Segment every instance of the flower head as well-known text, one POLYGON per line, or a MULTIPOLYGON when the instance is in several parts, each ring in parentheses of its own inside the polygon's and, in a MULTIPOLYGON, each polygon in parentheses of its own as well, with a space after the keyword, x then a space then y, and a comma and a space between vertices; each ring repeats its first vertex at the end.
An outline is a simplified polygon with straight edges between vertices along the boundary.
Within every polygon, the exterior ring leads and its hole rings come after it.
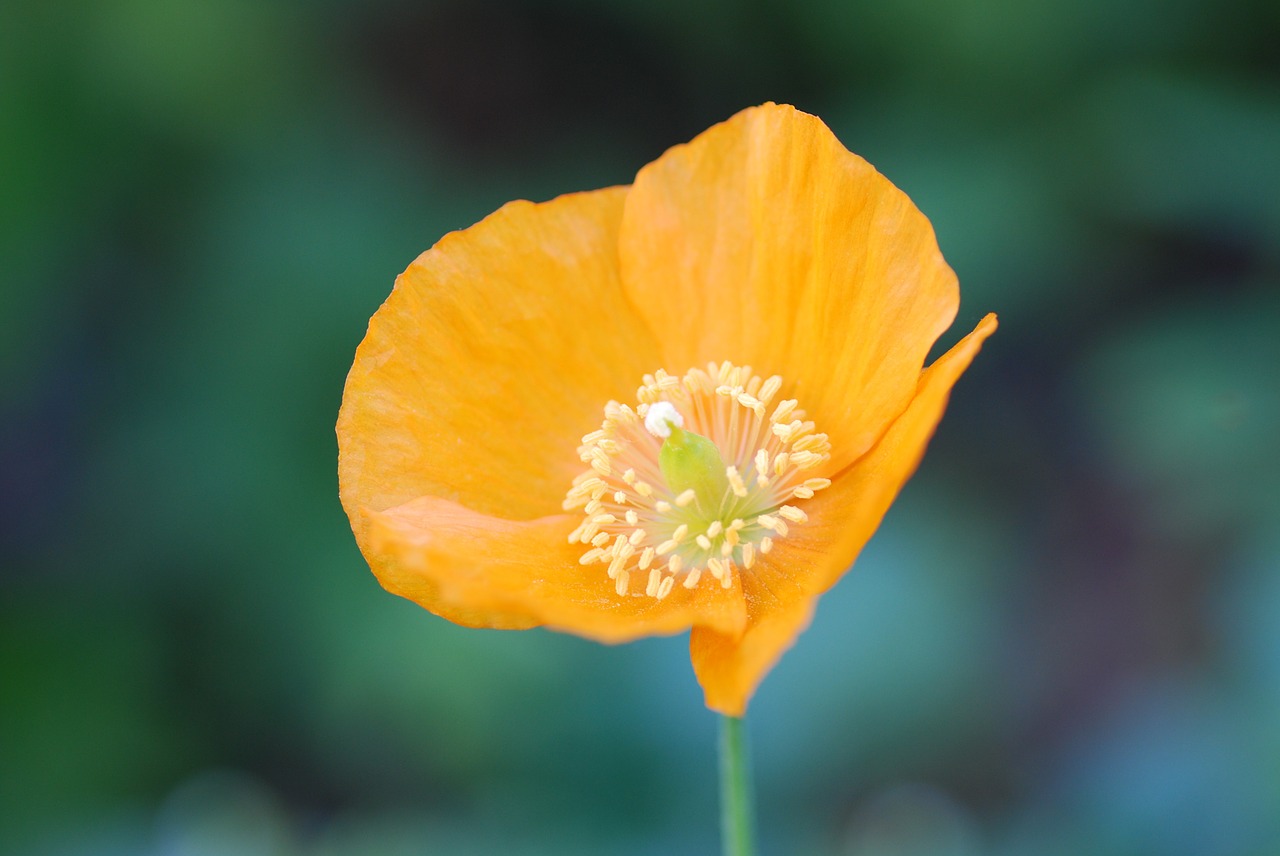
POLYGON ((547 627, 609 642, 691 629, 691 656, 709 708, 739 716, 762 677, 809 622, 816 599, 845 573, 920 460, 952 387, 997 323, 992 315, 927 369, 923 359, 958 311, 958 287, 926 219, 898 189, 841 145, 820 120, 789 107, 769 104, 742 112, 640 170, 633 185, 563 196, 546 203, 512 202, 469 229, 449 234, 410 266, 372 320, 349 375, 338 423, 340 494, 362 551, 383 586, 460 625, 499 628, 547 627))

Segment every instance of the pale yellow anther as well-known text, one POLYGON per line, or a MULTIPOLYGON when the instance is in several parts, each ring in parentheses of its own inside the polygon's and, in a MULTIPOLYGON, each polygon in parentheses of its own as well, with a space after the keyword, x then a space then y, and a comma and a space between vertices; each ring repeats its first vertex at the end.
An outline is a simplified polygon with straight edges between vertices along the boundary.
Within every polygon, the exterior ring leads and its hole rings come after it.
POLYGON ((656 594, 657 599, 661 600, 669 596, 674 586, 675 581, 675 577, 667 577, 661 581, 661 582, 656 594))
POLYGON ((655 510, 660 514, 666 514, 670 512, 672 508, 671 504, 662 500, 657 500, 654 505, 655 510))
POLYGON ((802 485, 793 489, 792 496, 797 499, 808 499, 813 497, 814 493, 812 489, 805 487, 802 485))
POLYGON ((736 546, 727 540, 721 544, 719 551, 722 557, 727 557, 731 555, 736 546))
POLYGON ((757 395, 763 404, 767 404, 779 390, 782 384, 782 377, 775 375, 767 379, 762 385, 757 395))
POLYGON ((778 423, 789 418, 798 405, 798 401, 794 399, 790 399, 779 402, 779 403, 770 417, 770 421, 774 423, 778 423))
POLYGON ((765 409, 763 403, 753 396, 744 392, 737 395, 737 400, 740 404, 749 409, 760 419, 764 419, 765 409))
POLYGON ((686 507, 692 503, 696 497, 695 489, 689 488, 675 498, 675 504, 679 507, 686 507))
POLYGON ((671 533, 671 540, 677 543, 681 541, 688 535, 689 527, 687 524, 682 523, 671 533))
POLYGON ((655 556, 655 550, 651 545, 644 548, 638 561, 638 566, 641 571, 648 569, 652 563, 655 556))
POLYGON ((811 490, 816 491, 824 489, 830 486, 831 482, 830 479, 824 478, 813 478, 805 480, 803 486, 811 490))
POLYGON ((732 573, 732 565, 729 565, 726 569, 720 581, 723 589, 727 589, 731 587, 733 578, 732 573))
POLYGON ((647 498, 653 495, 653 489, 648 483, 641 481, 637 481, 634 486, 635 490, 641 496, 647 498))
POLYGON ((643 541, 647 535, 647 532, 642 528, 636 528, 631 533, 627 541, 634 547, 639 545, 641 541, 643 541))
POLYGON ((607 571, 609 578, 613 579, 617 579, 620 574, 626 573, 624 569, 625 565, 625 558, 615 556, 610 562, 607 571))
POLYGON ((683 565, 683 560, 678 554, 673 556, 668 560, 667 569, 672 575, 679 573, 683 565))
POLYGON ((588 502, 584 507, 584 513, 589 516, 599 513, 603 506, 603 504, 599 499, 595 499, 588 502))
POLYGON ((724 528, 720 520, 715 520, 708 526, 705 534, 710 538, 714 538, 718 536, 724 528))
POLYGON ((794 506, 784 505, 778 509, 778 514, 785 519, 793 523, 803 523, 807 521, 808 517, 804 511, 794 506))
POLYGON ((735 496, 740 498, 748 495, 748 490, 743 480, 736 467, 731 465, 726 468, 726 475, 731 488, 735 496))
POLYGON ((628 509, 625 514, 624 517, 628 525, 634 526, 638 525, 639 519, 638 513, 633 509, 628 509))
POLYGON ((596 547, 602 547, 610 541, 610 535, 606 532, 598 532, 591 537, 588 542, 589 543, 596 547))
POLYGON ((662 575, 660 569, 654 568, 649 572, 645 593, 652 598, 656 596, 661 583, 662 575))
POLYGON ((577 484, 570 490, 569 495, 579 497, 588 495, 593 489, 606 485, 603 480, 595 476, 591 476, 583 480, 577 484))
POLYGON ((776 528, 779 522, 776 518, 768 514, 762 514, 757 517, 756 523, 761 526, 772 530, 776 528))
POLYGON ((629 468, 623 472, 622 479, 627 485, 634 486, 637 480, 637 477, 634 469, 629 468))
POLYGON ((776 475, 781 476, 785 471, 790 462, 790 457, 786 452, 782 452, 775 455, 773 461, 773 468, 776 475))
POLYGON ((695 539, 695 541, 700 548, 704 550, 710 550, 712 545, 711 540, 704 534, 699 534, 695 539))
POLYGON ((759 541, 758 550, 761 555, 767 555, 771 550, 773 546, 773 538, 766 536, 759 541))
POLYGON ((724 546, 728 547, 731 550, 739 544, 740 540, 739 531, 732 526, 724 531, 724 546))
POLYGON ((749 569, 753 566, 755 559, 756 549, 755 545, 751 543, 743 544, 742 551, 742 560, 744 568, 749 569))
MULTIPOLYGON (((793 443, 792 448, 793 452, 816 451, 825 443, 826 439, 823 435, 813 434, 808 434, 793 443)), ((813 423, 806 423, 811 426, 813 423)))
POLYGON ((627 504, 628 500, 628 495, 626 491, 620 490, 615 492, 613 496, 615 503, 620 504, 627 504))
POLYGON ((602 557, 603 553, 597 548, 593 548, 583 553, 578 562, 582 565, 592 564, 602 557))
POLYGON ((693 369, 684 378, 684 385, 686 390, 691 393, 705 393, 712 388, 710 381, 705 372, 700 369, 693 369))
POLYGON ((627 592, 630 574, 626 571, 622 571, 616 575, 616 581, 615 590, 619 596, 625 596, 627 592))
POLYGON ((675 550, 679 543, 672 539, 668 539, 658 545, 656 549, 657 555, 664 556, 675 550))
POLYGON ((714 579, 720 580, 724 573, 724 566, 720 559, 712 558, 707 560, 706 569, 714 579))
POLYGON ((759 476, 764 477, 768 476, 770 461, 770 456, 767 449, 762 448, 756 451, 754 461, 756 470, 759 476))
POLYGON ((696 587, 700 579, 702 571, 699 567, 693 567, 688 573, 682 585, 687 589, 692 589, 696 587))
POLYGON ((791 463, 799 469, 809 469, 823 462, 826 457, 809 451, 803 451, 791 455, 791 463))
MULTIPOLYGON (((608 492, 608 486, 598 478, 592 478, 595 484, 585 481, 571 489, 566 495, 566 504, 572 503, 579 507, 592 499, 598 499, 608 492)), ((585 455, 582 460, 587 461, 585 455)))
POLYGON ((591 518, 592 523, 599 525, 611 524, 617 522, 617 518, 612 513, 601 513, 591 518))

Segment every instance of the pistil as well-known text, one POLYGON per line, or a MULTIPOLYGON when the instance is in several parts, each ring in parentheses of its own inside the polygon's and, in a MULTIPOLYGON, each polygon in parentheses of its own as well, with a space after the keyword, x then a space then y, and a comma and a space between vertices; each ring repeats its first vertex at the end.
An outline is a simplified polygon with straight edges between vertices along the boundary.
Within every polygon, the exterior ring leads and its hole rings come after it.
POLYGON ((585 516, 568 540, 590 546, 579 560, 585 565, 604 564, 618 594, 666 598, 677 583, 694 590, 706 577, 727 588, 795 527, 808 521, 808 514, 799 506, 831 483, 817 474, 830 458, 830 443, 792 399, 780 401, 767 418, 766 413, 783 385, 781 377, 761 378, 748 368, 722 363, 675 377, 659 371, 645 377, 636 408, 609 401, 601 428, 585 436, 578 454, 591 467, 576 479, 564 502, 566 510, 581 509, 585 516))

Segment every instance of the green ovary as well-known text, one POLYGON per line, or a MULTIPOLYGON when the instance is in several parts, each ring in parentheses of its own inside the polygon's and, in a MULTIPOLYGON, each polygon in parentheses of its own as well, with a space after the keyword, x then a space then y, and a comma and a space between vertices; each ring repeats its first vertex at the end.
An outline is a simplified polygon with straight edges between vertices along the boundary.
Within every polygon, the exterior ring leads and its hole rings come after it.
POLYGON ((677 496, 690 488, 695 491, 699 506, 715 510, 729 488, 725 463, 715 443, 703 436, 668 422, 671 432, 661 447, 658 458, 659 467, 670 491, 677 496))

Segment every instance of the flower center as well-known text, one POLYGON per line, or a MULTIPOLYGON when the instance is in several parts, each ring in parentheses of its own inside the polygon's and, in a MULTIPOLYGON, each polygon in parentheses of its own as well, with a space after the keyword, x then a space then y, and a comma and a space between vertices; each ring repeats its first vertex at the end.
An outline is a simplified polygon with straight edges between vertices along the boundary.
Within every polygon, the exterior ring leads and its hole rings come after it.
POLYGON ((805 523, 808 517, 799 504, 830 484, 830 480, 805 476, 831 459, 828 435, 818 432, 792 398, 768 409, 783 384, 778 375, 763 379, 748 368, 727 363, 692 369, 679 378, 658 369, 637 391, 637 407, 609 401, 601 428, 584 436, 578 454, 591 468, 575 478, 562 506, 568 511, 581 509, 585 517, 569 536, 569 542, 588 545, 580 560, 583 565, 604 564, 620 596, 644 583, 644 595, 664 599, 678 583, 692 590, 708 577, 728 589, 736 571, 750 569, 759 556, 769 553, 777 538, 786 537, 791 526, 805 523))

